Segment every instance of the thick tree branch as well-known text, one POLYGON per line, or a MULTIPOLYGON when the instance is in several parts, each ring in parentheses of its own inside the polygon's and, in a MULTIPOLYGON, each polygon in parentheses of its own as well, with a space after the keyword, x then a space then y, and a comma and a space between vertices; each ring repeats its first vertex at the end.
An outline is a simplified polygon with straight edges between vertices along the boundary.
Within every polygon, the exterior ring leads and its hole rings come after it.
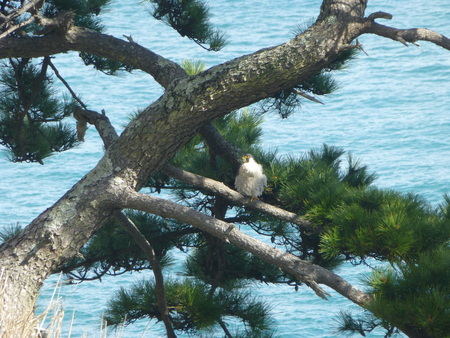
POLYGON ((223 183, 212 179, 191 173, 167 164, 162 168, 162 172, 171 177, 193 186, 210 191, 223 197, 231 201, 236 204, 244 205, 250 208, 261 212, 298 225, 307 232, 314 233, 319 233, 322 228, 312 224, 306 219, 296 214, 263 202, 259 200, 254 200, 250 202, 249 198, 245 197, 236 191, 230 188, 223 183))
MULTIPOLYGON (((63 34, 56 29, 49 34, 43 36, 22 38, 16 38, 8 36, 0 40, 0 59, 14 57, 39 57, 51 55, 69 51, 77 51, 89 53, 115 60, 126 64, 134 68, 142 70, 153 76, 156 81, 166 89, 173 80, 187 76, 184 70, 176 63, 164 58, 142 46, 134 42, 129 42, 104 34, 77 27, 71 27, 63 34)), ((57 26, 49 23, 47 27, 52 28, 57 26)), ((53 22, 49 19, 45 19, 49 22, 53 22)))
POLYGON ((165 218, 172 218, 192 225, 240 248, 251 253, 276 266, 288 273, 292 275, 300 281, 304 282, 314 290, 319 297, 326 297, 326 293, 317 284, 323 284, 328 286, 350 300, 363 307, 371 299, 369 295, 361 291, 349 283, 339 276, 326 269, 302 260, 291 254, 282 251, 258 240, 240 231, 233 225, 201 213, 197 211, 164 199, 138 193, 134 190, 128 189, 127 191, 123 190, 123 194, 117 202, 119 208, 128 208, 142 211, 158 215, 165 218))

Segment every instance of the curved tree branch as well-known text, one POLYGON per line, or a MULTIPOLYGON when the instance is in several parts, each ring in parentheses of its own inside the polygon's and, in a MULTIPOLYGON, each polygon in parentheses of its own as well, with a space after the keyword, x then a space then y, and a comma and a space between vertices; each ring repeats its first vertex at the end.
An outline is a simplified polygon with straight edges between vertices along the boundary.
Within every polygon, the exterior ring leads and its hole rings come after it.
POLYGON ((50 29, 51 33, 43 36, 39 36, 23 38, 16 38, 8 36, 0 39, 0 59, 14 57, 39 57, 51 55, 69 51, 77 51, 89 53, 115 60, 126 64, 134 68, 143 70, 152 76, 162 87, 167 88, 172 81, 178 78, 182 78, 187 76, 185 72, 178 64, 163 57, 132 41, 125 41, 112 36, 100 33, 76 26, 71 26, 67 23, 67 31, 63 32, 53 28, 58 25, 63 25, 55 22, 56 19, 45 19, 46 28, 50 29))
POLYGON ((276 266, 288 273, 292 275, 300 281, 304 282, 314 290, 319 297, 326 298, 326 292, 317 285, 323 284, 328 286, 358 305, 363 306, 372 299, 370 296, 355 287, 339 276, 328 270, 319 266, 300 259, 293 255, 282 251, 276 248, 262 242, 238 230, 234 225, 203 214, 197 211, 164 199, 139 193, 131 189, 122 190, 122 195, 117 202, 119 208, 126 208, 138 210, 158 215, 162 217, 175 219, 192 225, 240 248, 251 253, 276 266))

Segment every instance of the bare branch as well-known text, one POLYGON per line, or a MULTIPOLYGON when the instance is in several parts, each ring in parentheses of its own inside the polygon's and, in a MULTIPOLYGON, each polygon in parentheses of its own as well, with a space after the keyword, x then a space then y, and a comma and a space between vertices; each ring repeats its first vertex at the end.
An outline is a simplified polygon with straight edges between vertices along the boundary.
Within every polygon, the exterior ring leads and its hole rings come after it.
POLYGON ((224 183, 216 181, 212 179, 191 173, 175 167, 171 165, 165 165, 162 169, 162 171, 169 176, 188 184, 204 189, 206 189, 227 199, 237 204, 244 205, 250 208, 278 218, 298 225, 307 232, 313 233, 317 233, 321 231, 321 227, 314 225, 306 219, 296 214, 263 202, 259 200, 254 200, 250 202, 249 198, 245 197, 236 191, 226 186, 224 183))
POLYGON ((312 101, 323 105, 324 103, 312 96, 302 91, 298 90, 294 90, 295 93, 307 99, 312 101))
POLYGON ((152 196, 138 193, 131 189, 122 190, 122 195, 118 200, 119 208, 128 208, 142 211, 158 215, 162 217, 175 219, 192 225, 240 248, 251 253, 276 266, 313 288, 317 295, 325 298, 326 292, 319 287, 318 284, 323 284, 328 286, 350 300, 361 306, 370 301, 370 296, 356 288, 339 276, 328 270, 319 266, 300 259, 293 255, 282 251, 276 248, 262 242, 238 230, 234 225, 203 214, 197 211, 170 201, 152 196))
POLYGON ((65 86, 69 91, 72 97, 85 109, 87 109, 87 107, 76 94, 72 89, 68 83, 60 74, 58 70, 54 64, 50 61, 49 64, 53 71, 57 77, 65 86))
POLYGON ((143 235, 132 221, 122 213, 119 210, 116 214, 116 218, 144 252, 147 258, 150 262, 152 266, 152 270, 155 277, 156 294, 158 307, 161 314, 161 316, 166 328, 167 336, 170 338, 176 337, 171 321, 164 291, 164 280, 161 266, 150 243, 149 243, 144 235, 143 235))
POLYGON ((418 46, 417 41, 428 41, 448 50, 450 50, 450 39, 443 35, 434 31, 428 29, 422 28, 400 29, 382 25, 372 21, 368 28, 365 31, 365 33, 370 33, 385 37, 393 40, 398 41, 404 44, 411 43, 418 46))

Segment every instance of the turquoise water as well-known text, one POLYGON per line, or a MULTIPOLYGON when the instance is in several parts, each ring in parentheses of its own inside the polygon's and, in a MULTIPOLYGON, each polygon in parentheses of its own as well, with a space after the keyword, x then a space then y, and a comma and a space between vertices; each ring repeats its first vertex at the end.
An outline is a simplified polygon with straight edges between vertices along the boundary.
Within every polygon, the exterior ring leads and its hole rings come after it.
MULTIPOLYGON (((266 116, 264 142, 267 147, 277 147, 280 153, 301 155, 304 151, 319 147, 324 143, 340 146, 353 153, 379 175, 376 185, 424 195, 434 206, 441 202, 443 193, 449 193, 450 117, 450 52, 423 41, 420 47, 405 47, 400 43, 373 36, 364 36, 359 39, 368 55, 361 54, 348 69, 335 75, 341 85, 339 91, 323 99, 324 106, 305 101, 302 111, 283 122, 277 116, 266 116)), ((181 38, 162 23, 152 20, 137 4, 115 1, 104 15, 109 33, 116 36, 131 35, 135 41, 158 53, 175 61, 186 59, 203 60, 210 66, 259 49, 281 43, 293 36, 293 29, 311 21, 318 13, 321 1, 280 1, 274 5, 274 1, 233 1, 218 0, 210 2, 215 24, 228 33, 230 44, 220 53, 208 53, 186 39, 181 38)), ((0 159, 0 226, 18 222, 26 224, 48 207, 95 165, 102 155, 102 144, 92 128, 87 133, 86 142, 77 148, 49 158, 44 166, 33 164, 14 164, 0 159)), ((82 66, 75 53, 58 56, 55 62, 74 89, 94 111, 104 109, 118 130, 122 129, 128 115, 150 103, 163 92, 148 75, 138 72, 113 79, 82 66)), ((335 315, 340 309, 357 308, 331 290, 332 298, 327 302, 317 297, 308 289, 302 288, 297 292, 283 286, 255 286, 256 292, 272 305, 278 337, 339 337, 335 333, 335 315)), ((135 280, 143 278, 148 274, 135 274, 116 278, 105 278, 102 282, 86 283, 76 286, 65 286, 60 290, 66 314, 65 329, 67 335, 73 311, 72 337, 81 337, 85 332, 89 338, 98 336, 101 315, 106 301, 114 290, 135 280)), ((374 2, 366 13, 382 10, 394 15, 393 21, 378 21, 397 27, 426 27, 450 36, 450 8, 447 0, 429 2, 414 0, 405 2, 384 0, 374 2)), ((122 337, 139 337, 148 325, 147 337, 162 337, 164 332, 161 325, 144 321, 124 329, 122 337)), ((361 267, 344 266, 337 272, 355 284, 368 269, 361 267)), ((43 291, 40 304, 45 305, 51 296, 56 278, 51 278, 43 291)), ((379 331, 369 337, 383 337, 379 331)))

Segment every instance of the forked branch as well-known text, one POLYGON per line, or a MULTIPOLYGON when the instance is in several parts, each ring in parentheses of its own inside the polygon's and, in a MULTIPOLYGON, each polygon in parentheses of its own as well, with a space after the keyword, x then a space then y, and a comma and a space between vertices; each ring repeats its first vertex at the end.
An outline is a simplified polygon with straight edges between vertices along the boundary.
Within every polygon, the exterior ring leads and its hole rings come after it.
POLYGON ((364 31, 364 33, 369 33, 374 34, 397 41, 398 41, 407 46, 409 42, 418 46, 417 41, 425 41, 433 43, 445 49, 450 50, 450 39, 443 35, 434 31, 428 29, 422 28, 400 29, 388 26, 382 25, 370 19, 370 24, 364 31))

